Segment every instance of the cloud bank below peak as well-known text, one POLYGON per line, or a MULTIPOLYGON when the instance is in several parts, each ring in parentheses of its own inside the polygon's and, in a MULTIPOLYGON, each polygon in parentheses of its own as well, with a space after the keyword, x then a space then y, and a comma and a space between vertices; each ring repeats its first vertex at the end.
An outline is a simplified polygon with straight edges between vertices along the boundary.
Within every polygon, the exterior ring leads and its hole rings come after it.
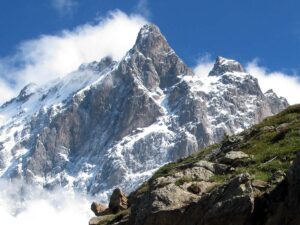
MULTIPOLYGON (((277 71, 271 71, 265 67, 258 65, 258 60, 253 60, 253 61, 246 63, 245 69, 249 73, 256 78, 257 78, 261 88, 263 92, 265 92, 271 89, 279 96, 284 97, 288 100, 289 104, 300 104, 300 95, 298 94, 300 89, 300 75, 292 75, 277 71)), ((198 60, 198 62, 194 69, 195 74, 199 76, 207 76, 211 69, 213 68, 214 62, 210 57, 206 55, 198 60)))
POLYGON ((134 44, 139 30, 148 21, 140 15, 129 15, 119 11, 114 11, 101 19, 95 24, 84 24, 72 30, 65 30, 56 35, 44 35, 36 39, 23 42, 17 47, 17 51, 12 55, 0 59, 0 104, 8 100, 16 95, 24 85, 31 82, 41 84, 53 79, 61 77, 77 69, 82 63, 86 63, 101 59, 106 56, 110 56, 116 60, 120 60, 125 54, 134 44))

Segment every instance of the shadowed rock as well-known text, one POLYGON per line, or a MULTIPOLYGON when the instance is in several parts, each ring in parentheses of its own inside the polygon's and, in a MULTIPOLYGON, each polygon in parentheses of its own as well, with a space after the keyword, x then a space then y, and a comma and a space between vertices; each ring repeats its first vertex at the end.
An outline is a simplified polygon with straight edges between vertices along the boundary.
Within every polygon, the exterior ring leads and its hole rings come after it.
POLYGON ((121 210, 124 210, 128 208, 128 201, 126 195, 118 188, 116 188, 113 192, 110 198, 109 207, 112 211, 113 212, 115 213, 121 210))

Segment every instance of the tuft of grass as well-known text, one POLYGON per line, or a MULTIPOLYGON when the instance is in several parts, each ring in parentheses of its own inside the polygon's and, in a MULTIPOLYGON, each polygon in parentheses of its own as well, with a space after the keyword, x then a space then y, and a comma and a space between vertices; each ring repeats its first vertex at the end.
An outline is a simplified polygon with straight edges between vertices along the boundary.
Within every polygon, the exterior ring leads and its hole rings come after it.
POLYGON ((229 179, 229 175, 227 174, 222 174, 218 175, 216 174, 214 175, 210 178, 211 183, 212 182, 221 183, 223 183, 229 179))
POLYGON ((180 186, 184 184, 185 183, 189 183, 193 181, 190 177, 183 177, 181 178, 175 182, 175 185, 180 186))

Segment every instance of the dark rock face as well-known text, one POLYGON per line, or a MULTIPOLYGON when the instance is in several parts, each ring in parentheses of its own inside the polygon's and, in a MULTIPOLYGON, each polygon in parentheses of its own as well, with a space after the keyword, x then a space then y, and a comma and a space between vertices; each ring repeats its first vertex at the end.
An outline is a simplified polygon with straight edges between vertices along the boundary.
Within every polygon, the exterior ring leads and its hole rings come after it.
POLYGON ((245 174, 241 174, 224 185, 219 187, 215 190, 204 197, 199 202, 191 204, 184 214, 187 215, 183 217, 178 224, 207 224, 214 225, 229 224, 236 225, 245 224, 247 221, 254 208, 253 196, 253 192, 251 184, 249 175, 245 174))
POLYGON ((127 198, 123 192, 118 188, 114 190, 110 198, 109 207, 111 211, 116 213, 116 212, 127 209, 128 207, 128 202, 127 198))
POLYGON ((209 76, 218 76, 222 75, 227 72, 231 72, 229 73, 236 72, 244 72, 244 70, 241 64, 236 61, 227 59, 219 56, 220 57, 217 57, 216 61, 212 70, 209 74, 209 76))
POLYGON ((300 184, 299 180, 300 164, 300 155, 298 151, 297 156, 288 172, 286 178, 282 180, 279 184, 276 189, 256 201, 257 210, 255 211, 251 221, 253 225, 254 224, 259 224, 270 225, 274 224, 291 225, 295 225, 300 223, 300 184), (263 208, 264 213, 260 212, 263 208))
POLYGON ((27 87, 21 92, 19 97, 3 105, 0 110, 0 140, 2 147, 0 154, 0 176, 4 178, 22 177, 30 183, 42 184, 47 188, 52 188, 58 185, 81 190, 94 194, 106 191, 111 192, 114 187, 119 186, 129 192, 133 190, 142 182, 149 178, 155 169, 168 162, 190 155, 199 149, 222 139, 225 133, 229 135, 244 129, 268 116, 283 110, 287 105, 286 100, 273 95, 262 93, 256 79, 245 73, 240 64, 235 61, 222 58, 217 59, 215 66, 206 82, 190 70, 170 47, 158 28, 154 25, 145 25, 139 33, 135 45, 120 62, 115 62, 109 57, 80 67, 77 71, 60 80, 43 87, 27 87))

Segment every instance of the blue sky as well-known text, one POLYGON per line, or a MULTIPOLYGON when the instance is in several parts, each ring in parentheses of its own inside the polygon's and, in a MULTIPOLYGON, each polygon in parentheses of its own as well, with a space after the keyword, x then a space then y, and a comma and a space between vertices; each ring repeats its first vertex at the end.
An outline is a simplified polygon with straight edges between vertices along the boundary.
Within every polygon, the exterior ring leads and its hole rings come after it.
MULTIPOLYGON (((220 0, 187 0, 183 1, 165 0, 149 0, 147 4, 150 20, 159 26, 168 39, 172 46, 189 65, 193 65, 197 57, 209 52, 213 57, 220 55, 238 59, 243 62, 249 61, 257 57, 261 60, 264 65, 273 70, 300 70, 300 2, 296 0, 253 0, 249 1, 231 0, 224 1, 220 0)), ((108 11, 118 9, 128 13, 137 12, 144 14, 137 9, 138 1, 130 0, 83 0, 73 1, 73 7, 62 12, 54 6, 54 0, 28 0, 24 1, 16 0, 1 0, 0 7, 0 27, 1 31, 0 48, 1 57, 13 52, 17 44, 27 39, 31 39, 43 34, 54 34, 63 29, 70 29, 81 24, 94 21, 96 17, 104 16, 108 11)))
MULTIPOLYGON (((194 67, 199 63, 199 59, 209 55, 208 60, 212 60, 218 55, 236 59, 246 65, 254 65, 256 70, 259 65, 260 72, 265 73, 266 76, 275 73, 283 76, 300 74, 300 2, 296 0, 253 0, 249 1, 233 0, 187 0, 183 1, 165 0, 55 0, 28 0, 24 1, 18 0, 0 0, 0 27, 1 31, 0 46, 0 61, 6 61, 8 57, 10 63, 18 66, 25 62, 11 60, 19 57, 20 46, 27 41, 40 39, 43 35, 54 36, 61 35, 62 30, 73 31, 84 24, 97 25, 99 21, 105 19, 111 11, 119 10, 128 15, 139 14, 144 20, 157 24, 172 46, 178 54, 189 66, 194 67)), ((17 81, 7 75, 8 71, 16 71, 11 68, 4 70, 6 74, 5 81, 10 80, 8 84, 12 89, 17 81)))

